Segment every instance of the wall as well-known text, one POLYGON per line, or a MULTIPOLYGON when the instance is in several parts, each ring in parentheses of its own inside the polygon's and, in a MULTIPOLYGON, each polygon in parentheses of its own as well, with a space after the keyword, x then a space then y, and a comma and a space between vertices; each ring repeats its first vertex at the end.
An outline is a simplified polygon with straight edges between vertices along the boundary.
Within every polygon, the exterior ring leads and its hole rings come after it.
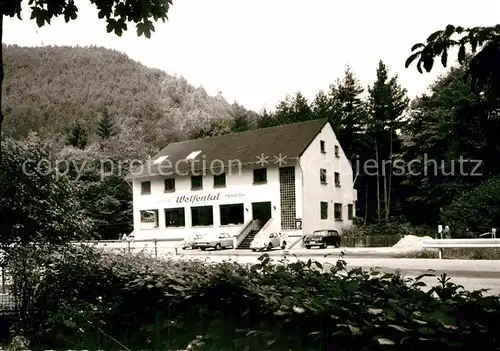
MULTIPOLYGON (((352 168, 330 124, 326 124, 318 135, 304 153, 300 159, 300 165, 303 175, 304 188, 303 203, 303 228, 305 234, 311 233, 315 230, 322 229, 336 229, 341 233, 343 229, 352 225, 352 220, 348 220, 348 204, 353 204, 356 199, 356 192, 353 188, 353 173, 352 168), (320 216, 320 201, 328 202, 328 219, 322 220, 320 216), (334 203, 342 203, 342 220, 340 221, 334 219, 334 203), (327 184, 320 183, 320 168, 326 169, 327 184), (335 186, 334 172, 340 172, 340 187, 335 186), (320 144, 321 140, 325 141, 325 153, 321 153, 320 144), (335 145, 339 145, 339 157, 335 156, 335 145)), ((355 211, 355 206, 353 206, 353 214, 355 211)))
POLYGON ((235 236, 243 226, 220 226, 219 205, 243 203, 248 211, 244 212, 244 223, 252 219, 252 202, 258 202, 271 201, 271 214, 275 219, 267 230, 280 231, 280 224, 279 173, 278 168, 271 165, 267 172, 267 183, 253 185, 253 169, 258 167, 246 167, 241 170, 236 169, 226 172, 226 188, 213 188, 213 176, 209 174, 203 175, 203 190, 191 190, 191 176, 177 176, 175 182, 175 193, 164 193, 164 178, 160 176, 133 180, 134 233, 136 239, 156 239, 164 238, 181 239, 194 234, 205 234, 226 232, 235 236), (213 205, 214 227, 192 227, 190 206, 213 205), (182 228, 165 228, 164 208, 185 207, 186 226, 182 228), (151 229, 140 229, 140 210, 159 210, 159 228, 151 229), (177 197, 196 195, 202 197, 210 194, 218 196, 218 200, 197 200, 192 203, 177 203, 177 197), (151 195, 141 195, 141 182, 151 180, 151 195), (277 210, 272 210, 274 205, 277 210))

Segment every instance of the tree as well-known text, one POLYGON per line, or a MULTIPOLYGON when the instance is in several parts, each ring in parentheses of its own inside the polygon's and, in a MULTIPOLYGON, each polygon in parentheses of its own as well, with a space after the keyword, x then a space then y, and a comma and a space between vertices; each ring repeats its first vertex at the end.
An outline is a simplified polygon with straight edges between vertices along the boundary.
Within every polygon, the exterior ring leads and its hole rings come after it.
POLYGON ((58 244, 63 244, 73 240, 88 238, 92 227, 92 222, 84 215, 78 199, 80 189, 73 184, 67 176, 57 171, 55 160, 51 156, 47 144, 42 143, 39 139, 28 140, 23 143, 10 141, 4 143, 4 156, 0 161, 0 226, 0 244, 4 247, 13 244, 25 245, 33 241, 41 245, 45 243, 58 244))
POLYGON ((356 76, 349 66, 345 70, 343 78, 336 81, 335 84, 331 84, 329 94, 330 104, 321 95, 316 97, 316 103, 321 102, 321 105, 316 105, 315 111, 331 111, 330 116, 330 120, 343 148, 346 152, 349 159, 358 152, 357 144, 358 136, 363 132, 366 122, 366 106, 362 97, 364 90, 356 76))
MULTIPOLYGON (((108 33, 113 32, 120 37, 128 28, 127 23, 131 22, 136 24, 137 33, 138 37, 143 35, 147 38, 151 38, 151 32, 155 30, 152 20, 156 22, 160 19, 165 22, 169 8, 173 4, 172 0, 155 0, 139 1, 127 0, 123 1, 117 0, 91 0, 90 3, 95 5, 98 11, 98 17, 106 20, 107 24, 106 28, 108 33)), ((29 0, 31 15, 30 19, 35 19, 38 26, 41 27, 46 24, 50 24, 52 18, 57 17, 62 15, 66 21, 75 20, 78 16, 78 7, 73 0, 53 0, 37 1, 29 0)), ((0 0, 0 43, 3 43, 3 17, 5 16, 21 18, 23 0, 0 0)), ((0 51, 0 140, 2 136, 3 115, 1 106, 2 98, 1 92, 4 77, 2 48, 0 51)), ((0 150, 0 160, 1 158, 1 148, 0 150)))
POLYGON ((88 140, 88 135, 87 130, 79 123, 77 122, 69 129, 67 139, 67 143, 72 146, 78 148, 83 149, 87 146, 88 140))
POLYGON ((463 79, 465 67, 453 68, 430 87, 430 94, 422 95, 413 101, 409 110, 408 120, 403 124, 401 137, 403 142, 402 156, 406 165, 411 166, 402 187, 397 190, 404 199, 404 216, 413 222, 437 225, 441 208, 445 208, 457 197, 475 187, 487 177, 500 173, 497 160, 500 156, 500 142, 491 136, 500 126, 498 118, 494 116, 483 124, 471 107, 475 105, 475 97, 469 86, 463 79), (478 161, 473 160, 481 160, 478 169, 478 161))
POLYGON ((463 78, 470 79, 470 85, 473 93, 487 103, 484 109, 489 110, 500 107, 500 24, 489 27, 479 27, 465 28, 460 26, 448 25, 445 29, 434 32, 427 39, 427 43, 416 43, 411 49, 412 53, 407 59, 405 65, 407 69, 415 60, 418 72, 423 73, 423 69, 429 73, 434 66, 434 60, 440 57, 443 67, 447 66, 449 49, 458 47, 457 59, 460 64, 467 64, 467 69, 463 78), (468 61, 468 46, 472 57, 468 61))
POLYGON ((368 199, 370 177, 362 173, 358 167, 366 162, 366 160, 373 158, 368 154, 368 140, 365 132, 366 128, 367 112, 366 103, 362 95, 364 90, 355 74, 350 67, 346 67, 343 79, 337 79, 335 83, 330 85, 329 94, 318 93, 314 102, 313 109, 318 117, 328 116, 331 123, 343 149, 350 160, 355 162, 353 168, 355 172, 355 188, 358 189, 358 200, 359 209, 364 212, 365 224, 368 219, 369 207, 369 197, 368 199))
POLYGON ((490 232, 491 228, 497 228, 500 224, 500 177, 495 177, 464 193, 456 197, 451 204, 443 209, 441 216, 443 223, 453 223, 454 233, 465 236, 468 231, 478 233, 490 232))
POLYGON ((278 124, 286 124, 306 121, 312 119, 312 112, 311 107, 306 99, 301 92, 297 92, 292 99, 290 96, 286 96, 284 100, 280 101, 277 105, 273 115, 278 124))
POLYGON ((202 125, 193 131, 190 136, 190 139, 196 139, 212 137, 227 134, 230 132, 230 121, 225 120, 221 119, 213 119, 206 122, 202 125))
POLYGON ((377 69, 377 78, 372 87, 369 87, 369 102, 370 118, 368 122, 368 131, 374 141, 375 159, 378 167, 377 174, 377 205, 378 219, 381 220, 380 195, 380 168, 382 171, 384 214, 384 219, 387 223, 390 215, 392 192, 393 166, 394 144, 397 138, 397 132, 401 126, 401 118, 408 105, 409 100, 406 96, 406 90, 399 85, 397 81, 397 76, 389 78, 388 70, 385 64, 380 60, 377 69), (382 165, 379 164, 382 159, 382 165))
POLYGON ((103 140, 107 140, 108 139, 116 134, 114 127, 114 122, 111 116, 108 111, 104 111, 102 114, 100 119, 98 120, 97 131, 98 136, 103 140))

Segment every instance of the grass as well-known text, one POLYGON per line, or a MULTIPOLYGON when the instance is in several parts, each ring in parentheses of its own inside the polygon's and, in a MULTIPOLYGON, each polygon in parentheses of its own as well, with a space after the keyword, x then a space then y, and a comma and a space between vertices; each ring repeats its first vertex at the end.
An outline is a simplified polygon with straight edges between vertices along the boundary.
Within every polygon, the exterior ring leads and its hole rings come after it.
MULTIPOLYGON (((479 260, 500 260, 500 248, 469 248, 471 249, 463 248, 448 248, 443 250, 443 255, 445 259, 456 259, 479 260)), ((398 258, 424 259, 428 259, 439 258, 438 250, 425 250, 421 251, 416 251, 398 255, 398 258)))

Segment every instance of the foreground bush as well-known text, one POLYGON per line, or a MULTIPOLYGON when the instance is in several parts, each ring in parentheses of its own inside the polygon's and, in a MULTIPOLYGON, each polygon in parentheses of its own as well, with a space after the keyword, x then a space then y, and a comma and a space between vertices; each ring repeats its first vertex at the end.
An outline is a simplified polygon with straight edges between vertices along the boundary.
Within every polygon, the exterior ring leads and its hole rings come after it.
MULTIPOLYGON (((447 281, 425 292, 420 288, 426 285, 418 279, 412 280, 391 274, 379 275, 375 272, 364 272, 359 269, 345 270, 345 262, 339 260, 336 267, 325 273, 319 262, 282 262, 274 265, 265 254, 258 265, 244 266, 233 263, 211 264, 197 261, 159 260, 146 257, 105 254, 89 249, 73 249, 48 255, 37 261, 41 268, 34 271, 28 293, 23 289, 14 290, 19 294, 30 295, 30 314, 19 327, 30 342, 32 349, 180 350, 191 344, 191 350, 376 350, 394 349, 419 350, 495 349, 499 347, 498 330, 500 319, 500 297, 484 297, 481 292, 468 292, 447 281)), ((15 278, 23 265, 12 265, 15 285, 22 284, 15 278)), ((19 259, 27 256, 20 252, 19 259)))

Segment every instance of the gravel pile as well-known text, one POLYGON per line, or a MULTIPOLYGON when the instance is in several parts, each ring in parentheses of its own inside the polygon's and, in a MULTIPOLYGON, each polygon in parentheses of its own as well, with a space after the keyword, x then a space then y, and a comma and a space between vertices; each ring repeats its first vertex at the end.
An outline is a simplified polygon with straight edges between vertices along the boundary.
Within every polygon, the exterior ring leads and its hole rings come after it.
POLYGON ((393 248, 411 251, 415 251, 424 250, 423 245, 423 241, 432 240, 433 240, 433 238, 428 236, 421 237, 412 235, 406 235, 397 243, 393 246, 393 248))

